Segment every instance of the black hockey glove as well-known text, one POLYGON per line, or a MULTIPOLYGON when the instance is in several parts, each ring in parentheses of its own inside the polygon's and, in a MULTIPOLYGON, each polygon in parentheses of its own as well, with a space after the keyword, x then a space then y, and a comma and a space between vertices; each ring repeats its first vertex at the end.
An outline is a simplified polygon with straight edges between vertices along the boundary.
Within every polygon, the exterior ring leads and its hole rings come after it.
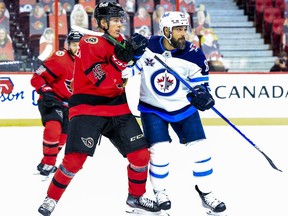
POLYGON ((204 111, 209 109, 215 105, 215 101, 212 96, 206 89, 205 87, 201 85, 198 85, 194 87, 194 88, 197 93, 191 92, 187 94, 187 98, 194 107, 201 111, 204 111))
POLYGON ((39 94, 42 95, 43 99, 43 105, 47 107, 56 107, 54 106, 60 107, 62 106, 62 102, 58 99, 56 94, 55 94, 50 86, 43 86, 45 87, 41 87, 38 91, 39 94))
POLYGON ((119 45, 116 45, 114 49, 115 56, 120 60, 124 62, 130 62, 133 58, 134 54, 134 50, 132 44, 126 40, 122 40, 121 43, 122 44, 126 47, 124 48, 119 45))
POLYGON ((122 86, 125 87, 126 86, 128 82, 128 78, 122 78, 122 82, 123 82, 122 86))
POLYGON ((148 43, 148 39, 142 35, 137 33, 133 33, 135 34, 132 34, 130 41, 133 47, 134 51, 134 61, 140 59, 144 52, 145 52, 145 48, 146 48, 148 43))

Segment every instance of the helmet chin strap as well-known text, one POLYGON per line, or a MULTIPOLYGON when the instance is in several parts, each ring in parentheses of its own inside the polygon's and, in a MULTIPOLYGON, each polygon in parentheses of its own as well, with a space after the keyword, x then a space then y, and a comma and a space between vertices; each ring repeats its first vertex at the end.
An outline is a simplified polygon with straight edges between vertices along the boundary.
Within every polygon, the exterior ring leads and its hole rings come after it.
POLYGON ((68 48, 68 53, 72 56, 74 57, 75 56, 71 49, 72 48, 68 48))
POLYGON ((110 18, 112 17, 109 17, 105 18, 107 25, 107 29, 103 28, 100 28, 105 32, 103 33, 110 35, 108 36, 112 36, 108 33, 108 31, 110 27, 110 18))
POLYGON ((109 25, 109 20, 107 19, 105 19, 107 23, 107 27, 108 26, 105 30, 104 26, 103 28, 99 22, 98 28, 102 29, 104 32, 106 34, 111 35, 108 33, 109 25))
POLYGON ((176 45, 173 45, 171 41, 172 37, 172 33, 169 29, 169 39, 164 33, 163 35, 164 37, 172 47, 176 48, 178 48, 174 46, 176 45))
POLYGON ((105 34, 111 35, 108 33, 109 26, 107 29, 103 29, 105 34))

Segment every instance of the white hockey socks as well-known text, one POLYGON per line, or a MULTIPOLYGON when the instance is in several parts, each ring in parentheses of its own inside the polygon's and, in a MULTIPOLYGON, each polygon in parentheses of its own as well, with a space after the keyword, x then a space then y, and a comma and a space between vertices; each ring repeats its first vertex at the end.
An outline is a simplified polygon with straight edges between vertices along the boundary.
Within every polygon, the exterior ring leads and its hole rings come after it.
POLYGON ((172 144, 167 141, 168 142, 160 142, 155 144, 151 147, 150 148, 150 166, 149 171, 150 175, 150 179, 154 190, 159 191, 166 189, 167 185, 167 181, 169 173, 169 166, 171 150, 170 151, 171 145, 172 144))
POLYGON ((187 151, 186 153, 188 154, 187 158, 190 158, 190 164, 192 167, 193 172, 193 176, 195 180, 195 184, 197 184, 201 190, 202 191, 207 193, 211 191, 211 187, 213 184, 213 160, 210 149, 209 145, 206 139, 205 139, 194 142, 188 143, 187 146, 187 151))

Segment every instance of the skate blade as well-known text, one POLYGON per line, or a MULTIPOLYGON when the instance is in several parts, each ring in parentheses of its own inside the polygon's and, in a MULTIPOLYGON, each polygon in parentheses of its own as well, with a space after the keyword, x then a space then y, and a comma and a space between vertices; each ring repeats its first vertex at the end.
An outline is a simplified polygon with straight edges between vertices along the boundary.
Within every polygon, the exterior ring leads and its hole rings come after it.
POLYGON ((205 212, 208 214, 206 215, 213 216, 228 216, 226 211, 222 212, 214 212, 210 210, 209 210, 205 212))
POLYGON ((51 175, 52 177, 54 173, 51 173, 51 174, 47 176, 41 175, 39 171, 33 174, 34 175, 39 176, 39 178, 40 178, 42 182, 44 182, 48 181, 51 177, 51 175))
POLYGON ((160 216, 171 216, 170 213, 169 214, 167 210, 161 210, 160 216))
POLYGON ((127 213, 130 215, 135 215, 150 216, 154 215, 163 216, 167 216, 167 213, 166 215, 162 215, 161 212, 162 211, 156 212, 151 212, 136 208, 131 208, 133 207, 128 206, 125 211, 127 213))

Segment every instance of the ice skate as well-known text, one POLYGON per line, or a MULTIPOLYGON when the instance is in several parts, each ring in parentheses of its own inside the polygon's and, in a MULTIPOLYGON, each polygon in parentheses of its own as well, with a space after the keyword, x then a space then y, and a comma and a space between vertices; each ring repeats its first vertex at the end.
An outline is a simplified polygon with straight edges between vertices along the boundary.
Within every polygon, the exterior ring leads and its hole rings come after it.
POLYGON ((42 181, 47 181, 52 174, 56 172, 57 168, 56 166, 44 164, 41 163, 37 165, 37 170, 38 172, 34 174, 37 175, 43 176, 42 177, 42 181))
POLYGON ((38 209, 38 211, 41 215, 46 216, 50 216, 54 209, 55 209, 57 202, 57 201, 51 198, 47 197, 46 197, 43 203, 38 209))
POLYGON ((36 173, 44 176, 49 176, 51 174, 56 172, 57 168, 56 166, 45 164, 40 163, 40 164, 37 165, 37 169, 38 173, 36 173))
POLYGON ((166 190, 164 189, 165 190, 158 191, 154 190, 154 193, 156 197, 157 206, 158 205, 160 209, 165 210, 169 210, 171 207, 171 201, 169 199, 168 195, 166 194, 166 190))
POLYGON ((126 201, 127 207, 126 211, 127 213, 131 213, 137 215, 160 215, 161 213, 161 209, 160 209, 155 201, 148 199, 150 198, 145 198, 144 196, 136 197, 129 194, 128 193, 128 197, 126 201))
POLYGON ((39 172, 43 169, 44 165, 45 164, 40 163, 37 165, 37 169, 39 172))
POLYGON ((44 165, 41 171, 40 170, 40 175, 46 176, 50 176, 49 175, 56 172, 57 168, 56 166, 44 164, 44 165))
POLYGON ((204 193, 201 191, 200 190, 196 184, 195 188, 196 190, 199 194, 200 198, 201 198, 203 207, 207 209, 206 210, 207 215, 218 216, 227 216, 225 203, 221 201, 214 197, 214 195, 212 192, 208 193, 204 193))

